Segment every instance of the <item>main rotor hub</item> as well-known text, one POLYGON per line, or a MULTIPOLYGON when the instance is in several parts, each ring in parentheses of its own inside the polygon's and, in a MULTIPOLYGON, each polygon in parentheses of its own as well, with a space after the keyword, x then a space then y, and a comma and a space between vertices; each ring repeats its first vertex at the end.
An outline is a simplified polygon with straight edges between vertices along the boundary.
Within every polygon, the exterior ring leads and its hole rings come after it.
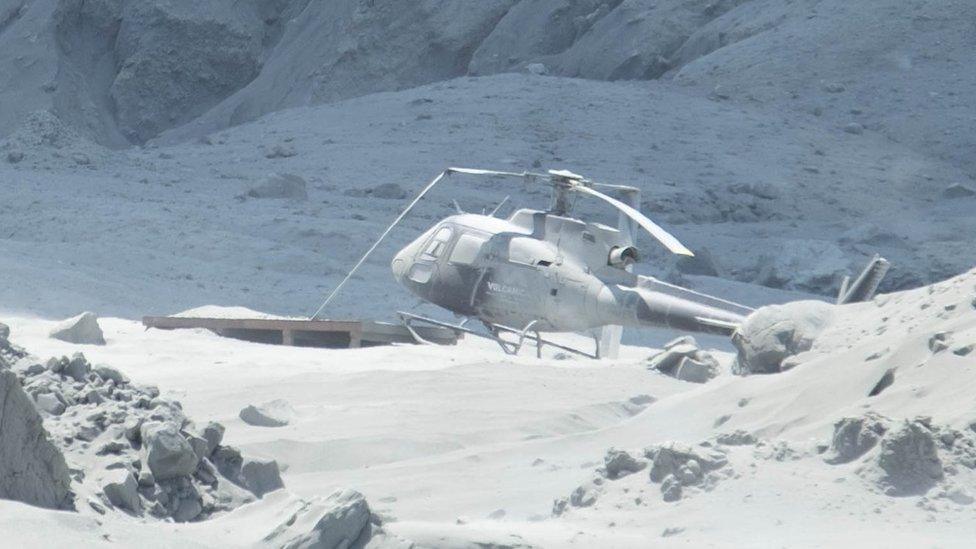
POLYGON ((572 204, 570 198, 570 192, 574 187, 585 184, 586 180, 580 175, 564 170, 547 170, 552 177, 552 188, 551 201, 549 210, 553 215, 565 216, 572 210, 572 204))

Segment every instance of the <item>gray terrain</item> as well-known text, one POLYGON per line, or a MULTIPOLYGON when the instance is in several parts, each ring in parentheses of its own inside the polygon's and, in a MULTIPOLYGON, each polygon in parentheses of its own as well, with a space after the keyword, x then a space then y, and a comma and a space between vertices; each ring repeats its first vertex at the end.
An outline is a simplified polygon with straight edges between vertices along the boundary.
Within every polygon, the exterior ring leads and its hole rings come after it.
MULTIPOLYGON (((83 309, 134 315, 220 301, 288 314, 304 314, 422 183, 450 164, 517 169, 567 168, 600 180, 635 183, 645 190, 643 210, 699 251, 700 260, 676 265, 648 243, 649 272, 681 281, 684 274, 705 275, 813 294, 832 295, 844 275, 877 252, 894 262, 884 290, 914 287, 962 272, 972 264, 973 147, 976 143, 972 33, 975 7, 966 2, 726 1, 460 1, 174 2, 7 0, 0 5, 0 72, 9 75, 0 89, 0 172, 4 186, 0 247, 13 275, 37 285, 65 262, 72 267, 55 292, 2 291, 6 305, 67 316, 83 309), (291 179, 292 190, 267 187, 277 172, 291 179)), ((451 197, 470 211, 492 206, 510 193, 518 206, 544 206, 544 195, 502 184, 476 188, 470 182, 440 193, 392 242, 406 242, 435 217, 452 212, 451 197)), ((363 274, 365 280, 388 279, 385 254, 377 254, 363 274)), ((395 291, 382 301, 410 305, 395 291)), ((357 314, 386 315, 387 307, 357 314)))

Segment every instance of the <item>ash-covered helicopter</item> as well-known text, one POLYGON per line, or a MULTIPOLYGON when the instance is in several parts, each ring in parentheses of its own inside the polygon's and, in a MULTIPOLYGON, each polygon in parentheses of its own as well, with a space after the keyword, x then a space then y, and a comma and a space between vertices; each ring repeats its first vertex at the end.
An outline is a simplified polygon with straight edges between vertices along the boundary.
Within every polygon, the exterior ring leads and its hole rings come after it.
POLYGON ((591 356, 613 356, 619 343, 621 327, 661 327, 694 332, 731 334, 752 309, 735 303, 675 286, 651 277, 632 274, 632 266, 640 257, 635 245, 638 228, 643 229, 673 253, 692 257, 690 249, 638 211, 641 195, 638 188, 594 182, 567 171, 540 173, 448 168, 427 185, 381 235, 311 318, 316 317, 400 221, 441 181, 456 174, 515 178, 552 187, 549 210, 517 209, 507 220, 495 217, 498 208, 490 214, 457 213, 442 220, 396 254, 391 265, 396 280, 419 297, 459 315, 480 320, 488 330, 487 335, 465 327, 403 312, 398 314, 417 339, 423 341, 410 325, 421 322, 496 339, 506 352, 516 353, 526 339, 536 342, 538 349, 544 344, 591 356), (572 194, 597 198, 619 211, 618 228, 570 217, 572 194), (542 339, 540 332, 582 332, 600 329, 594 355, 542 339), (611 197, 595 188, 621 193, 625 202, 611 197), (502 338, 502 333, 513 334, 517 340, 502 338))

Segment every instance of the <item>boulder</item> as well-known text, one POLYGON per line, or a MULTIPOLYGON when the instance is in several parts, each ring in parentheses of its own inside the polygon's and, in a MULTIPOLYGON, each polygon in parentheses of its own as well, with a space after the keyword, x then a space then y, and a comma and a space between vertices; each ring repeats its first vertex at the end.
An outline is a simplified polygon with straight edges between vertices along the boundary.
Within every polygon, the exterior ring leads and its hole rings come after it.
POLYGON ((265 182, 251 189, 247 193, 247 197, 262 199, 276 199, 307 200, 308 197, 306 181, 301 177, 296 175, 284 173, 276 173, 268 178, 265 182))
POLYGON ((616 479, 641 470, 648 464, 645 460, 637 458, 625 451, 612 448, 607 451, 604 460, 607 477, 611 479, 616 479))
POLYGON ((92 368, 82 353, 75 353, 72 357, 63 371, 63 374, 79 382, 85 381, 92 368))
POLYGON ((243 464, 243 459, 240 451, 236 448, 228 446, 220 446, 213 452, 212 457, 213 462, 220 474, 229 479, 238 482, 243 464))
POLYGON ((65 320, 57 325, 50 333, 50 337, 71 343, 78 344, 104 345, 105 341, 102 330, 99 325, 97 316, 91 312, 85 312, 77 316, 65 320))
POLYGON ((852 417, 844 418, 835 423, 833 435, 830 446, 831 454, 824 460, 828 463, 835 464, 846 463, 861 457, 875 446, 881 439, 887 430, 887 420, 874 413, 868 413, 861 417, 852 417))
POLYGON ((273 460, 247 459, 241 468, 241 479, 245 487, 260 498, 267 493, 284 487, 277 462, 273 460))
POLYGON ((683 336, 671 341, 665 345, 662 351, 650 357, 647 362, 647 368, 651 369, 681 380, 697 383, 703 383, 717 376, 719 372, 719 363, 712 355, 698 348, 696 340, 690 336, 683 336))
POLYGON ((208 448, 209 444, 205 438, 190 434, 186 434, 185 437, 197 457, 198 461, 209 456, 208 448))
POLYGON ((173 519, 177 522, 187 522, 192 520, 199 516, 203 510, 201 500, 197 497, 190 497, 192 498, 181 499, 177 508, 173 514, 173 519))
POLYGON ((681 481, 685 485, 694 484, 701 480, 703 474, 720 468, 727 464, 727 459, 724 452, 717 450, 700 449, 676 443, 671 443, 645 449, 645 455, 653 459, 652 466, 649 475, 651 482, 663 482, 668 476, 673 476, 681 481))
POLYGON ((102 484, 102 490, 107 498, 115 507, 135 513, 141 512, 142 507, 140 498, 138 492, 138 483, 134 475, 129 471, 125 469, 115 469, 108 472, 102 484))
POLYGON ((716 360, 709 356, 710 360, 698 360, 688 357, 683 357, 673 372, 673 377, 680 380, 696 383, 704 383, 718 375, 718 364, 716 360))
POLYGON ((141 438, 143 445, 143 460, 148 466, 157 481, 193 474, 199 461, 193 449, 174 424, 166 422, 150 422, 143 425, 141 429, 141 438))
POLYGON ((35 402, 38 409, 55 416, 62 414, 65 410, 65 405, 58 399, 54 393, 48 393, 37 394, 35 402))
POLYGON ((291 419, 295 416, 295 412, 285 400, 278 399, 258 405, 249 405, 240 411, 239 416, 244 422, 250 425, 264 427, 280 427, 288 425, 291 419))
POLYGON ((318 498, 306 502, 297 513, 287 519, 264 539, 268 546, 302 549, 351 547, 368 529, 371 513, 365 498, 358 492, 346 489, 336 491, 324 499, 318 498))
POLYGON ((835 308, 832 304, 816 301, 798 301, 784 304, 761 307, 749 315, 732 336, 732 342, 737 350, 736 364, 738 372, 746 374, 760 374, 777 373, 783 370, 784 360, 811 349, 814 340, 830 322, 835 308))
POLYGON ((881 450, 878 460, 878 465, 883 472, 881 480, 887 494, 899 496, 923 494, 944 476, 943 466, 937 450, 936 438, 932 430, 924 421, 916 419, 910 421, 906 420, 901 426, 888 433, 881 441, 881 450))
POLYGON ((10 370, 0 369, 0 466, 0 498, 14 500, 37 506, 55 509, 69 508, 72 504, 70 493, 70 479, 64 458, 60 450, 50 441, 44 428, 42 419, 14 373, 10 370))
POLYGON ((226 428, 222 424, 215 422, 209 422, 203 429, 201 433, 202 437, 207 441, 207 456, 211 455, 221 442, 226 428))
POLYGON ((127 384, 129 383, 129 378, 123 374, 116 368, 102 364, 98 364, 92 369, 99 377, 106 381, 110 380, 114 382, 116 386, 127 384))

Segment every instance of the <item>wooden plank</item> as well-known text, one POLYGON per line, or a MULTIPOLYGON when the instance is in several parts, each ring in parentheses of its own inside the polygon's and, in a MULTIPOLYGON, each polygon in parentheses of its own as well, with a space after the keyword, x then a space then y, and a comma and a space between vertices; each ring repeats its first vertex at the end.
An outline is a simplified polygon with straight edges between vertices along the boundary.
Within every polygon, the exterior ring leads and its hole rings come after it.
MULTIPOLYGON (((328 333, 348 335, 349 347, 354 348, 362 346, 364 342, 373 344, 414 343, 413 337, 403 325, 372 321, 330 320, 268 319, 250 319, 187 317, 147 316, 142 319, 144 326, 161 329, 184 329, 199 328, 208 329, 221 334, 248 340, 261 340, 259 335, 255 339, 240 336, 240 332, 265 333, 280 333, 280 338, 274 337, 286 345, 296 345, 296 339, 300 339, 300 344, 308 344, 310 338, 314 339, 316 333, 328 333)), ((433 326, 415 327, 421 337, 432 342, 452 345, 457 343, 461 336, 450 329, 433 326)))
POLYGON ((143 318, 143 324, 148 327, 167 329, 192 328, 203 328, 216 330, 225 329, 282 330, 289 329, 296 329, 304 331, 347 332, 362 326, 362 322, 358 321, 282 319, 243 319, 221 318, 148 316, 143 318))

